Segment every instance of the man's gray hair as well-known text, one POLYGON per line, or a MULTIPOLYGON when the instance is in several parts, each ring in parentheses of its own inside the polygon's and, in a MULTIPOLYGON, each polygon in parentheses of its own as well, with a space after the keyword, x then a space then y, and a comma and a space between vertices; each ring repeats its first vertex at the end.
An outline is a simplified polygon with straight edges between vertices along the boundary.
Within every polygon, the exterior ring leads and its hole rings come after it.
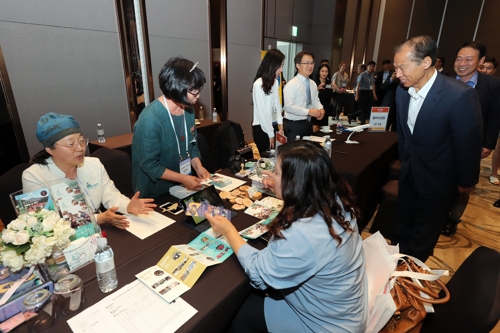
POLYGON ((399 45, 395 48, 395 53, 400 52, 403 46, 410 46, 412 49, 409 56, 410 60, 420 65, 423 59, 428 56, 432 59, 432 66, 434 66, 437 58, 437 54, 438 50, 436 42, 432 38, 428 36, 423 35, 423 36, 412 37, 399 45))

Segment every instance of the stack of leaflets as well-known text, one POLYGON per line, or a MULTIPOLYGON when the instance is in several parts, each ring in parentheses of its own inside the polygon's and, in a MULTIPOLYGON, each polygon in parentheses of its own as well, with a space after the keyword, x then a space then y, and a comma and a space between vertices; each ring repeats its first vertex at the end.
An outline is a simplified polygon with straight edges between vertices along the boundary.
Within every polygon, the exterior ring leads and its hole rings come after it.
POLYGON ((206 232, 202 233, 194 240, 188 244, 178 245, 172 246, 156 265, 147 269, 135 276, 144 283, 157 294, 167 301, 171 302, 188 290, 194 285, 204 271, 206 267, 221 263, 227 259, 233 252, 226 239, 216 234, 211 229, 206 232))

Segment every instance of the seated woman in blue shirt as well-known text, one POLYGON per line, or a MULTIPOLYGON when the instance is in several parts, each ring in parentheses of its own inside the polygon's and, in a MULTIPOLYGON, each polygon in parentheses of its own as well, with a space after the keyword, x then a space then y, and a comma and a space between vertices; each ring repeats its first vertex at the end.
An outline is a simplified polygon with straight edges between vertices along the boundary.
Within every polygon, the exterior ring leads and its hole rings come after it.
POLYGON ((356 222, 359 211, 355 204, 355 198, 348 184, 339 177, 324 149, 315 142, 295 141, 279 147, 274 182, 275 194, 284 201, 284 207, 269 225, 271 237, 267 248, 259 251, 245 242, 230 221, 220 216, 213 217, 206 215, 215 232, 226 236, 253 286, 258 289, 267 290, 267 296, 261 296, 256 292, 251 294, 240 309, 233 322, 233 332, 361 332, 365 330, 367 315, 367 284, 365 274, 365 258, 356 222))

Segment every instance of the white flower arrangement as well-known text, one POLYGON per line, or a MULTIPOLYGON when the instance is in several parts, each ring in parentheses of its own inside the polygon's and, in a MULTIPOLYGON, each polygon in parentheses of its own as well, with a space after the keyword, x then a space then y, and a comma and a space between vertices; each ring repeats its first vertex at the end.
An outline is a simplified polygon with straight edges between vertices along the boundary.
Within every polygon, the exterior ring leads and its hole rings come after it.
POLYGON ((57 212, 42 209, 38 211, 19 215, 17 219, 8 224, 7 228, 3 230, 1 234, 2 248, 0 254, 4 266, 8 267, 13 271, 17 271, 25 267, 29 267, 36 264, 44 263, 47 257, 51 255, 53 247, 64 248, 69 244, 70 238, 75 232, 70 223, 61 218, 57 212))

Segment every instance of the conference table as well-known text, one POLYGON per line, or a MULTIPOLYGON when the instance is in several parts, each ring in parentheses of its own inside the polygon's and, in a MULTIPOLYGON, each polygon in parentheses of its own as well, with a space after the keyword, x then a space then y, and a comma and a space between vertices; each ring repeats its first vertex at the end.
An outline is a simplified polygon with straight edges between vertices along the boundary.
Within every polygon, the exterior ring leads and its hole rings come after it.
MULTIPOLYGON (((361 230, 369 220, 376 206, 377 197, 390 162, 397 156, 397 138, 394 133, 355 133, 351 139, 359 141, 359 145, 348 145, 344 142, 349 133, 336 134, 334 130, 330 135, 335 140, 332 145, 332 161, 339 172, 350 184, 356 196, 361 209, 362 219, 358 222, 361 230)), ((207 268, 193 287, 181 297, 198 311, 193 317, 176 332, 224 332, 239 308, 251 291, 249 280, 234 254, 222 263, 207 268)), ((115 265, 120 288, 134 281, 136 274, 156 264, 172 245, 187 244, 198 236, 198 232, 182 224, 185 214, 173 215, 165 213, 167 217, 172 218, 175 223, 142 240, 127 231, 108 226, 102 228, 107 234, 108 241, 115 254, 115 265)), ((104 294, 100 291, 97 283, 94 264, 92 263, 74 272, 84 281, 85 309, 97 303, 110 294, 104 294)), ((231 220, 238 230, 243 230, 260 220, 241 211, 231 220)), ((72 332, 66 321, 71 317, 59 317, 51 332, 72 332)), ((154 200, 159 205, 168 202, 178 201, 168 193, 154 200)), ((264 241, 258 239, 247 242, 260 250, 267 245, 264 241)), ((28 332, 27 324, 17 327, 13 332, 28 332)), ((227 168, 220 173, 231 175, 227 168)))

